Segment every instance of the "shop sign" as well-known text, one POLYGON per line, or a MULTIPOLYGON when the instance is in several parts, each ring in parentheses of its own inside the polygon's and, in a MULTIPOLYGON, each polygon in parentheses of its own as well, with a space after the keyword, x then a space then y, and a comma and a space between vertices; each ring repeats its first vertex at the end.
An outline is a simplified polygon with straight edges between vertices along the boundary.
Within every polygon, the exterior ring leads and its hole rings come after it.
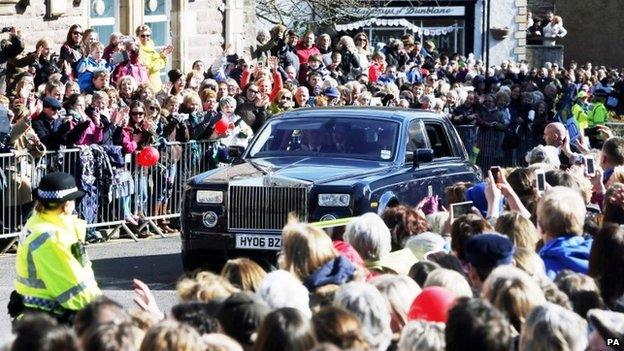
POLYGON ((365 8, 356 8, 352 9, 351 13, 356 16, 373 17, 436 17, 459 16, 465 16, 465 8, 462 6, 429 6, 427 7, 405 7, 365 8))

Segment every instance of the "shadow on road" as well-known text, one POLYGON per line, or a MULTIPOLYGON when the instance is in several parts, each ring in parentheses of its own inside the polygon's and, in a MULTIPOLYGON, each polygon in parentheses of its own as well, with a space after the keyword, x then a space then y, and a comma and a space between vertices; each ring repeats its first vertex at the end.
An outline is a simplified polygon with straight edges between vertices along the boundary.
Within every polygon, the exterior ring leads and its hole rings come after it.
POLYGON ((122 257, 98 259, 92 260, 93 267, 98 284, 101 289, 120 290, 132 290, 132 279, 137 278, 145 282, 153 290, 174 290, 177 279, 183 274, 179 253, 173 254, 142 256, 122 257))

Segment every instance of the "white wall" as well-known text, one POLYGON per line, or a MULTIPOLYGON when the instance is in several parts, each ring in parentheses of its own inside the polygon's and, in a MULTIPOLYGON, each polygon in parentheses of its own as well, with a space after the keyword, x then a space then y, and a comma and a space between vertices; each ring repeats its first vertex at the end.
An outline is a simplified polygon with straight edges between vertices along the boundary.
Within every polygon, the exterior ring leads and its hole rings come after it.
POLYGON ((478 0, 475 4, 475 15, 474 24, 475 30, 473 43, 474 43, 473 49, 475 57, 480 59, 484 59, 482 51, 482 24, 484 20, 483 16, 483 12, 484 0, 478 0))
POLYGON ((491 0, 490 9, 490 28, 500 28, 509 27, 510 31, 509 35, 506 39, 500 40, 495 39, 492 35, 488 33, 490 37, 490 48, 489 52, 490 56, 490 66, 494 65, 498 65, 504 60, 516 60, 516 54, 514 50, 518 45, 518 41, 515 37, 518 27, 516 23, 516 16, 518 16, 518 12, 515 0, 491 0))

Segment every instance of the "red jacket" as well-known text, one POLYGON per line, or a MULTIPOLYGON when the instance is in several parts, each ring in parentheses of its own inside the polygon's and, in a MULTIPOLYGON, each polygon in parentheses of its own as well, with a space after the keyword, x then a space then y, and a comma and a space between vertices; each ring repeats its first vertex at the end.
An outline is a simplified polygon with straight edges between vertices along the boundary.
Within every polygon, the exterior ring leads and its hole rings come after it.
POLYGON ((295 52, 297 56, 298 56, 300 65, 303 66, 307 63, 310 56, 316 54, 320 54, 320 52, 316 45, 312 45, 312 47, 308 48, 307 48, 302 44, 304 43, 300 43, 296 45, 295 52))
POLYGON ((372 62, 369 67, 368 71, 369 81, 372 84, 377 83, 377 81, 382 74, 383 74, 383 70, 381 65, 375 62, 372 62))

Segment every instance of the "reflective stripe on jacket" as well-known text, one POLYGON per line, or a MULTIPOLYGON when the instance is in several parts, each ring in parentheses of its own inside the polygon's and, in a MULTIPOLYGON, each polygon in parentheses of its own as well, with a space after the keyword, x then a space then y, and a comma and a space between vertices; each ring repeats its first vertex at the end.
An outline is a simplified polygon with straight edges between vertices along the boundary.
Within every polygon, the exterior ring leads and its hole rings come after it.
POLYGON ((64 309, 75 311, 83 308, 101 294, 94 277, 90 262, 87 257, 83 257, 84 267, 72 253, 72 245, 84 240, 86 228, 86 223, 75 216, 59 215, 54 215, 46 213, 37 213, 28 220, 26 227, 28 235, 20 244, 17 251, 15 288, 18 293, 23 296, 25 306, 52 312, 64 309))

